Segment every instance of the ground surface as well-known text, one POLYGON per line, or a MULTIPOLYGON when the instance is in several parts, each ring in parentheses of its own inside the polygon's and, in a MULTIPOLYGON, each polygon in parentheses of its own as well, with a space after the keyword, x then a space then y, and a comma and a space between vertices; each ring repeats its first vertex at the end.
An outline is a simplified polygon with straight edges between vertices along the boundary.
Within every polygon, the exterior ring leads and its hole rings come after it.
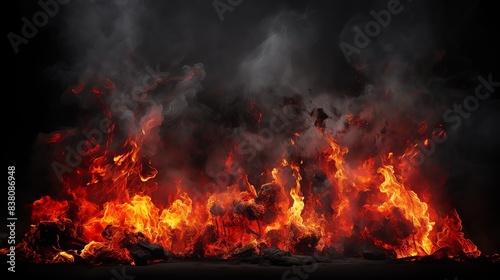
POLYGON ((145 266, 112 265, 100 266, 77 265, 72 264, 36 265, 24 265, 16 267, 16 273, 10 273, 9 279, 28 279, 39 278, 55 280, 59 279, 76 280, 81 279, 126 280, 157 279, 216 279, 220 280, 229 279, 285 279, 289 280, 340 279, 435 279, 439 280, 490 279, 496 279, 500 274, 500 264, 478 263, 459 263, 427 262, 396 263, 389 261, 379 261, 360 259, 343 259, 328 262, 294 267, 287 267, 262 264, 235 263, 183 262, 172 262, 158 263, 145 266))

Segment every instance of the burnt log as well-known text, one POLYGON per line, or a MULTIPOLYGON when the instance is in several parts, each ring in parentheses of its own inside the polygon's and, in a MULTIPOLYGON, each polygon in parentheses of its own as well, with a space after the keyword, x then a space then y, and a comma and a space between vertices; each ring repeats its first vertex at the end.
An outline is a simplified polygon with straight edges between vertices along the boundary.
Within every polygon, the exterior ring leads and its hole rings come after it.
MULTIPOLYGON (((58 258, 58 253, 63 252, 75 252, 80 251, 85 247, 86 243, 82 240, 76 237, 76 233, 74 225, 70 220, 62 220, 58 221, 45 221, 38 224, 36 228, 33 228, 25 234, 24 239, 20 244, 19 249, 21 253, 19 257, 18 256, 19 261, 30 261, 29 258, 34 258, 36 263, 57 262, 58 258)), ((82 259, 75 257, 76 262, 82 259)), ((75 254, 67 253, 71 255, 77 255, 75 254)))
POLYGON ((248 245, 240 247, 239 247, 235 249, 233 254, 231 255, 230 260, 232 260, 232 262, 241 263, 258 263, 260 259, 254 246, 248 245))
POLYGON ((385 250, 381 248, 375 248, 377 249, 366 250, 362 251, 362 256, 364 259, 371 260, 378 260, 395 259, 396 255, 394 251, 386 250, 385 250))
POLYGON ((131 245, 127 248, 131 255, 133 259, 135 264, 139 266, 151 264, 157 262, 166 261, 172 258, 173 256, 172 254, 164 250, 162 246, 158 244, 149 243, 144 241, 139 242, 131 245))
POLYGON ((294 252, 306 255, 310 255, 314 254, 316 249, 315 249, 320 239, 320 238, 314 235, 310 235, 299 239, 299 241, 295 244, 294 248, 294 252))
POLYGON ((250 221, 257 220, 261 218, 265 211, 265 207, 262 205, 255 203, 251 201, 239 201, 234 207, 234 212, 245 217, 250 221))

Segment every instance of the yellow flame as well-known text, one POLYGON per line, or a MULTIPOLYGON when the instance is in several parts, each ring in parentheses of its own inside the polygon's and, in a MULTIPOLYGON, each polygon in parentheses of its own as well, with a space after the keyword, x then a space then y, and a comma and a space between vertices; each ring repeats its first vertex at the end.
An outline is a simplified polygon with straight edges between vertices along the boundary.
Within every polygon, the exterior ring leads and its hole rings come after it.
POLYGON ((295 165, 290 165, 293 171, 293 175, 295 178, 295 187, 290 190, 290 194, 293 200, 293 203, 291 207, 288 211, 288 220, 287 224, 294 224, 306 228, 303 224, 303 219, 301 215, 304 208, 304 198, 301 194, 300 188, 301 188, 300 182, 302 179, 300 172, 299 167, 295 165))
POLYGON ((408 190, 399 182, 394 174, 393 166, 387 165, 378 169, 378 172, 384 176, 384 180, 380 185, 380 191, 386 194, 389 198, 377 208, 382 212, 390 211, 393 207, 402 210, 406 219, 412 222, 414 229, 417 231, 412 237, 416 247, 410 247, 408 252, 400 252, 401 256, 413 256, 426 254, 427 255, 432 253, 433 245, 432 241, 429 239, 429 235, 432 230, 435 223, 431 221, 428 211, 428 205, 420 200, 418 196, 415 192, 408 190))

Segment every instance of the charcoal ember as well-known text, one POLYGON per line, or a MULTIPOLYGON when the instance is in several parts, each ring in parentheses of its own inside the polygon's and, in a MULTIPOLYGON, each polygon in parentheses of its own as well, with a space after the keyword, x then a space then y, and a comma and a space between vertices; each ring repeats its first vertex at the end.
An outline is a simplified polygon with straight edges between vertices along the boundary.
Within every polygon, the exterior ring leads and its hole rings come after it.
POLYGON ((438 261, 443 260, 449 261, 452 259, 447 257, 448 255, 451 251, 449 247, 444 247, 439 249, 432 254, 427 256, 412 256, 400 258, 396 259, 396 262, 408 262, 421 261, 423 262, 430 261, 434 263, 438 261))
POLYGON ((398 246, 399 240, 405 239, 410 237, 415 231, 414 225, 411 220, 406 219, 402 210, 398 208, 393 208, 391 212, 390 218, 384 219, 377 230, 372 231, 372 236, 377 239, 384 243, 389 244, 394 246, 398 246))
POLYGON ((308 235, 310 236, 306 236, 299 239, 299 242, 296 243, 294 247, 294 252, 296 252, 300 254, 310 255, 315 253, 315 249, 319 241, 319 237, 318 237, 314 235, 308 235))
POLYGON ((239 201, 234 207, 234 211, 235 213, 246 217, 250 220, 256 220, 258 219, 264 214, 265 210, 264 206, 255 203, 250 201, 239 201))
POLYGON ((119 240, 122 247, 127 248, 136 244, 143 242, 149 243, 149 242, 146 236, 141 232, 134 232, 124 231, 121 229, 117 229, 118 232, 114 233, 119 237, 118 240, 119 240))
POLYGON ((291 256, 291 253, 286 251, 284 251, 276 247, 271 247, 273 248, 264 249, 262 252, 263 258, 267 260, 271 261, 272 264, 276 263, 283 259, 284 257, 288 257, 291 256))
POLYGON ((321 250, 320 254, 324 256, 329 259, 342 259, 343 257, 343 252, 342 248, 336 248, 336 245, 338 244, 333 244, 335 245, 327 246, 321 250))
MULTIPOLYGON (((193 247, 193 251, 190 257, 193 259, 198 259, 205 258, 204 243, 205 245, 204 238, 205 236, 200 236, 195 243, 193 247)), ((209 235, 212 233, 207 233, 205 234, 209 235)), ((208 238, 210 238, 209 236, 208 238)))
POLYGON ((64 235, 63 229, 60 225, 59 223, 53 222, 42 222, 38 225, 35 235, 34 233, 35 241, 39 245, 57 245, 58 248, 58 240, 60 235, 64 235))
POLYGON ((391 259, 393 260, 397 258, 396 252, 391 249, 386 249, 377 245, 376 246, 372 240, 362 240, 355 236, 350 236, 352 237, 344 239, 344 256, 353 257, 360 257, 369 260, 384 260, 391 259))
POLYGON ((210 213, 215 216, 223 216, 225 213, 224 209, 220 206, 216 204, 213 204, 210 209, 210 213))
POLYGON ((363 257, 363 250, 367 247, 363 240, 361 240, 356 236, 354 235, 349 237, 345 237, 343 240, 343 252, 344 256, 349 257, 363 257))
POLYGON ((140 266, 151 264, 153 261, 153 259, 149 251, 144 250, 138 246, 130 246, 132 247, 128 249, 134 261, 135 265, 140 266))
POLYGON ((234 206, 234 213, 241 215, 245 215, 246 213, 246 208, 245 204, 241 201, 237 203, 234 206))
POLYGON ((212 244, 218 241, 220 237, 219 232, 217 228, 217 225, 207 225, 204 230, 202 234, 198 237, 194 243, 193 248, 189 257, 191 259, 206 259, 207 257, 205 254, 205 248, 206 244, 212 244))
POLYGON ((247 216, 249 220, 257 220, 261 218, 265 211, 265 207, 262 205, 254 203, 250 203, 246 208, 246 216, 247 216))
POLYGON ((282 241, 283 232, 281 230, 277 229, 275 230, 270 230, 267 232, 266 237, 268 240, 271 247, 275 247, 279 246, 282 241))
POLYGON ((207 225, 202 235, 203 240, 209 243, 213 243, 217 241, 218 237, 218 233, 217 228, 215 225, 207 225))
POLYGON ((380 248, 375 248, 377 249, 363 250, 362 252, 362 256, 364 259, 371 260, 378 260, 395 259, 396 255, 395 251, 391 250, 387 250, 380 248))
POLYGON ((257 197, 255 198, 255 202, 259 204, 266 205, 273 205, 276 201, 279 186, 273 183, 269 183, 262 185, 257 194, 257 197))
POLYGON ((372 260, 377 260, 396 259, 396 252, 391 249, 386 249, 382 247, 375 244, 373 240, 369 239, 362 238, 356 235, 352 235, 351 237, 344 239, 344 256, 355 257, 361 257, 365 259, 372 260))
POLYGON ((461 250, 455 250, 451 248, 446 246, 441 248, 437 250, 432 254, 427 256, 420 257, 420 259, 419 260, 424 262, 427 261, 433 262, 440 261, 448 262, 454 260, 462 261, 466 261, 470 258, 461 250))
POLYGON ((254 257, 254 258, 258 256, 256 252, 255 246, 247 245, 246 246, 238 247, 236 248, 230 258, 242 261, 240 260, 246 259, 250 257, 254 257))
POLYGON ((278 195, 280 192, 280 187, 274 183, 267 183, 262 185, 257 194, 257 196, 254 200, 256 204, 262 205, 264 208, 264 212, 261 216, 260 220, 264 221, 266 223, 271 223, 275 221, 278 215, 279 210, 278 207, 279 203, 278 199, 279 199, 278 195))
POLYGON ((147 250, 151 255, 154 261, 155 260, 167 260, 170 256, 171 258, 172 254, 164 250, 165 249, 161 246, 162 245, 143 242, 139 242, 138 245, 145 250, 147 250))
POLYGON ((395 259, 397 258, 397 254, 395 250, 391 249, 387 249, 389 250, 385 250, 386 256, 389 259, 395 259))
POLYGON ((171 258, 172 255, 165 251, 163 247, 158 244, 154 244, 142 241, 127 247, 133 259, 135 264, 139 266, 149 264, 160 261, 165 261, 171 258))
POLYGON ((103 230, 101 233, 101 235, 104 239, 109 240, 113 239, 112 238, 115 234, 119 228, 115 226, 109 225, 107 225, 103 230))
POLYGON ((45 247, 50 248, 55 248, 59 249, 63 251, 76 250, 80 250, 84 248, 86 244, 83 240, 78 239, 75 232, 73 223, 68 220, 62 220, 55 222, 43 222, 39 223, 35 231, 32 233, 31 244, 35 248, 45 247))

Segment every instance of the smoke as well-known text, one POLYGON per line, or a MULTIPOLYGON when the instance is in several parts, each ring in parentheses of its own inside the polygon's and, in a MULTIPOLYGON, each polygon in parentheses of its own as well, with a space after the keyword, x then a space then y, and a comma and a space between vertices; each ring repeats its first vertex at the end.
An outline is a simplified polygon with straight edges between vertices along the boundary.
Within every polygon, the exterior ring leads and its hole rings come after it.
MULTIPOLYGON (((433 77, 423 77, 413 69, 419 64, 434 63, 428 55, 440 50, 426 14, 430 7, 413 3, 404 3, 379 34, 356 56, 352 65, 364 79, 364 88, 354 96, 343 89, 333 93, 327 85, 319 84, 321 65, 326 64, 315 54, 325 18, 317 16, 322 3, 313 8, 307 6, 296 9, 282 5, 257 4, 240 6, 225 15, 227 22, 218 22, 213 6, 200 1, 201 8, 194 9, 192 5, 180 3, 160 4, 152 1, 106 1, 78 2, 68 8, 61 36, 66 57, 52 69, 58 79, 71 82, 62 97, 65 104, 77 103, 80 107, 80 117, 84 127, 93 125, 106 116, 100 114, 96 121, 87 119, 100 113, 103 101, 115 120, 121 143, 133 135, 140 135, 146 129, 150 131, 144 140, 148 157, 161 156, 162 169, 170 170, 174 173, 193 172, 201 167, 208 174, 216 174, 224 169, 225 155, 230 148, 223 142, 241 143, 240 157, 253 159, 247 163, 262 167, 265 162, 275 162, 288 153, 289 140, 296 132, 308 139, 297 143, 294 153, 298 151, 305 157, 315 157, 323 138, 316 130, 317 112, 325 113, 322 127, 352 151, 348 155, 354 161, 375 154, 403 151, 407 144, 399 140, 421 137, 412 133, 420 122, 435 123, 440 110, 439 92, 428 84, 433 77), (92 85, 108 79, 114 82, 112 94, 102 94, 102 98, 94 99, 92 85), (267 13, 258 17, 236 20, 246 7, 245 15, 259 10, 267 13), (353 115, 370 127, 348 125, 353 115), (207 141, 199 139, 202 129, 207 131, 207 141), (165 139, 164 151, 159 153, 158 148, 165 139), (209 160, 205 166, 202 159, 209 160), (232 52, 223 57, 223 52, 232 52), (183 164, 174 164, 173 159, 183 164)), ((359 9, 359 13, 345 24, 339 38, 329 34, 330 40, 352 41, 352 27, 365 25, 373 19, 368 9, 359 9)), ((372 9, 386 9, 382 2, 372 9)))
MULTIPOLYGON (((243 82, 245 87, 245 94, 264 95, 270 91, 280 96, 287 95, 291 92, 299 92, 304 88, 300 83, 300 79, 303 74, 297 67, 293 65, 292 58, 293 51, 300 47, 301 40, 306 40, 313 45, 316 39, 314 33, 316 28, 312 26, 308 28, 303 26, 309 23, 306 15, 291 11, 284 11, 267 19, 263 20, 262 32, 265 36, 261 44, 254 50, 247 55, 240 65, 240 76, 238 80, 243 82)), ((263 96, 257 96, 258 101, 266 101, 263 96)))

